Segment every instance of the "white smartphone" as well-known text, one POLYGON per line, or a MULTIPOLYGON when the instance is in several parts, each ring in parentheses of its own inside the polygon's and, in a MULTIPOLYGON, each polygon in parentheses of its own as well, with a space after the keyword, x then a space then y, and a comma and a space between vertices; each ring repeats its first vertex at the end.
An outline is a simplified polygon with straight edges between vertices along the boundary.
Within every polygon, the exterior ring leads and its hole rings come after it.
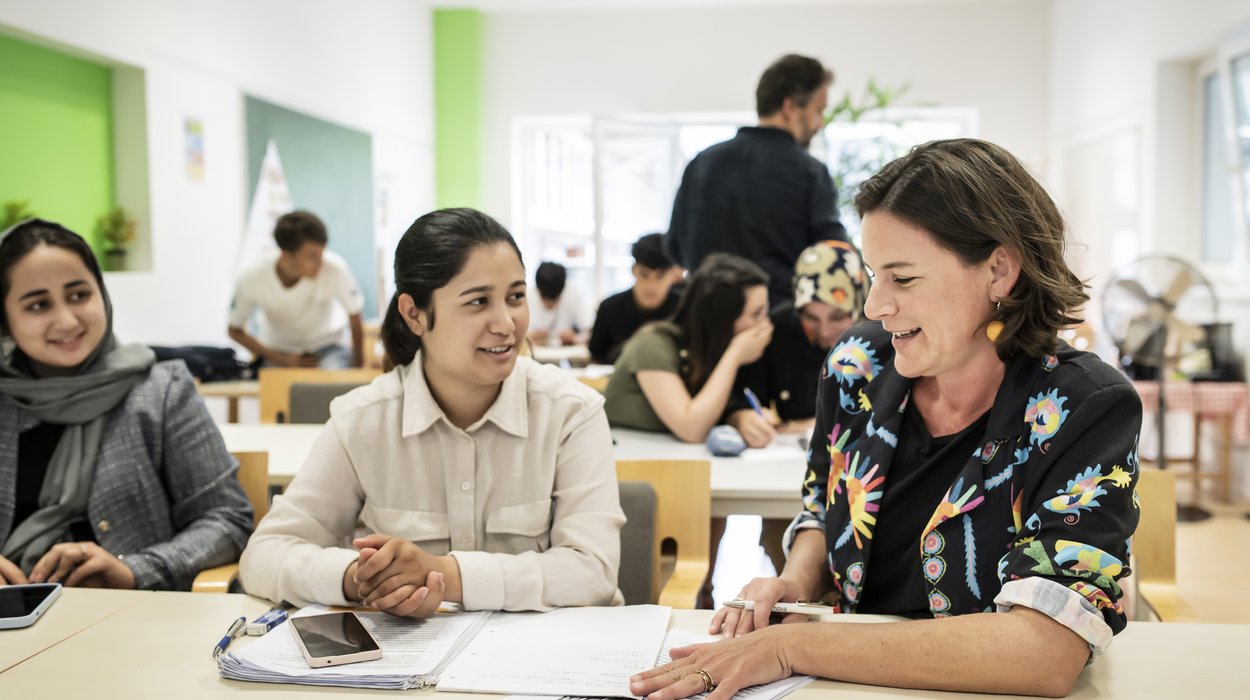
POLYGON ((0 586, 0 629, 11 629, 28 627, 34 623, 52 604, 61 594, 62 586, 58 583, 52 584, 28 584, 0 586))
POLYGON ((353 612, 342 612, 289 618, 289 624, 296 641, 309 666, 315 668, 382 659, 382 649, 353 612))

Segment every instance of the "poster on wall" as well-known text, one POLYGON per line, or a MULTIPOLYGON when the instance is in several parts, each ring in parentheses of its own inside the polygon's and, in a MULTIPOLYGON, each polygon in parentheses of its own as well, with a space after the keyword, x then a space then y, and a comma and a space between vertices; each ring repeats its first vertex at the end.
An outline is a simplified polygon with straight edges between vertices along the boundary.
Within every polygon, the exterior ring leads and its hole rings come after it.
POLYGON ((188 179, 193 182, 203 182, 205 171, 203 122, 197 117, 187 117, 184 121, 184 154, 185 168, 188 179))
POLYGON ((265 252, 277 248, 272 235, 278 217, 295 210, 276 144, 271 140, 267 143, 236 264, 236 275, 263 256, 265 252))

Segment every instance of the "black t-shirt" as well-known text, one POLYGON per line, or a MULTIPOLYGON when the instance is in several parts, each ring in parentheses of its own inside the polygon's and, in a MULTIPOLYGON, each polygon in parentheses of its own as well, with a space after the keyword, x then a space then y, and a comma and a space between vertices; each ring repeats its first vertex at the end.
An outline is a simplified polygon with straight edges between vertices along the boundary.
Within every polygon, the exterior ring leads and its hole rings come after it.
POLYGON ((639 307, 634 298, 632 288, 606 298, 602 303, 598 310, 588 346, 593 362, 601 364, 614 364, 625 342, 644 324, 651 321, 664 319, 671 316, 676 307, 678 296, 671 290, 664 303, 655 309, 646 310, 639 307))
POLYGON ((740 369, 725 415, 750 406, 743 397, 743 387, 750 387, 765 406, 773 405, 782 421, 794 421, 814 418, 816 410, 816 396, 820 381, 821 367, 828 352, 809 340, 803 329, 799 315, 791 300, 771 308, 770 318, 774 326, 772 339, 761 359, 740 369))
POLYGON ((988 421, 988 411, 958 434, 934 437, 930 435, 922 417, 912 400, 904 411, 903 425, 878 512, 860 600, 856 612, 867 614, 889 614, 917 618, 932 617, 928 599, 929 588, 920 564, 920 541, 923 530, 951 483, 955 481, 973 453, 979 446, 988 421))

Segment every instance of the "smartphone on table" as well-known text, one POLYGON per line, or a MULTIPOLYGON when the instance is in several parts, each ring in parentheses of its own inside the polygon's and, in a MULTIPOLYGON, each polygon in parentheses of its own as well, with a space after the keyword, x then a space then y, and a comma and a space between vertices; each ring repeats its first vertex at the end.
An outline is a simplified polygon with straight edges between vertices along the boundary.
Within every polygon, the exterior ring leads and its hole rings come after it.
POLYGON ((297 643, 309 666, 315 668, 381 659, 383 651, 355 614, 350 611, 289 618, 289 623, 297 643))
POLYGON ((52 604, 61 594, 62 586, 58 583, 52 584, 28 584, 0 586, 0 629, 11 629, 28 627, 34 623, 52 604))

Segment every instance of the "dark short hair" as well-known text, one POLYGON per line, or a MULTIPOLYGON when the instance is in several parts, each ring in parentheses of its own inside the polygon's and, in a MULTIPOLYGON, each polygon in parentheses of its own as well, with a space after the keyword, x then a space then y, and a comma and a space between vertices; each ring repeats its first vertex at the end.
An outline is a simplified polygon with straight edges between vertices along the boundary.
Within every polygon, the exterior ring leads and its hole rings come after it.
POLYGON ((955 139, 924 143, 888 165, 861 185, 854 202, 860 217, 881 209, 928 231, 937 245, 956 254, 967 266, 983 262, 1000 246, 1018 258, 1021 272, 1015 286, 1001 302, 998 317, 1005 325, 996 342, 998 355, 1006 361, 1019 353, 1038 358, 1056 349, 1058 330, 1080 322, 1079 310, 1088 300, 1084 283, 1071 271, 1064 258, 1066 239, 1064 221, 1053 201, 1041 185, 1013 155, 995 144, 975 139, 955 139))
POLYGON ((757 86, 756 95, 756 107, 758 116, 765 117, 775 114, 782 109, 785 99, 792 98, 799 107, 805 106, 817 90, 832 84, 834 77, 832 71, 827 69, 816 59, 795 54, 788 54, 774 61, 763 73, 757 86))
POLYGON ((563 265, 555 262, 545 261, 540 264, 535 273, 535 284, 542 298, 550 300, 558 299, 564 291, 567 278, 567 270, 563 265))
POLYGON ((94 277, 103 294, 104 279, 98 262, 86 241, 80 236, 59 224, 39 219, 30 219, 13 227, 0 241, 0 330, 8 334, 7 314, 3 303, 11 288, 10 272, 13 266, 41 244, 66 249, 78 256, 94 277))
POLYGON ((417 219, 403 235, 396 248, 394 263, 396 290, 387 308, 380 332, 387 358, 392 365, 408 365, 422 345, 420 339, 408 326, 398 308, 400 294, 410 294, 416 306, 429 314, 428 328, 433 329, 435 321, 431 307, 434 290, 445 286, 462 271, 471 252, 476 248, 504 244, 509 245, 521 260, 521 253, 510 233, 493 218, 477 210, 466 208, 449 208, 428 213, 417 219))
POLYGON ((688 280, 671 320, 655 324, 656 331, 668 333, 686 353, 688 368, 685 381, 692 395, 700 390, 733 338, 735 322, 742 312, 746 301, 745 289, 755 286, 767 286, 770 277, 758 265, 746 259, 726 253, 714 253, 708 256, 688 280))
POLYGON ((631 246, 631 254, 636 264, 642 267, 661 271, 670 269, 676 264, 665 249, 663 242, 663 235, 659 233, 651 233, 641 237, 631 246))
POLYGON ((296 253, 306 242, 324 246, 328 243, 328 234, 324 223, 320 218, 308 211, 298 210, 282 215, 275 224, 273 235, 278 247, 282 250, 289 253, 296 253))

